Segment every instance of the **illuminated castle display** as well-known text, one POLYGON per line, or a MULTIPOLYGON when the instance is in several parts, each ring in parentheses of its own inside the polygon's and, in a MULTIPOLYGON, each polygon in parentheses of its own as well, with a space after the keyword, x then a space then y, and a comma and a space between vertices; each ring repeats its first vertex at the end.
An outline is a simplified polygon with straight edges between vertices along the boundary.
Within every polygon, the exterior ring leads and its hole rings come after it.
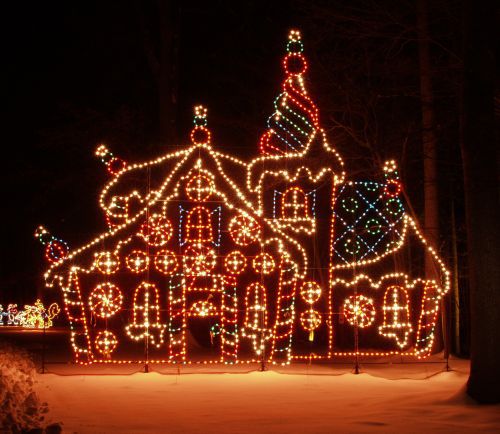
POLYGON ((103 144, 96 151, 112 176, 99 198, 110 229, 75 251, 42 228, 37 232, 51 264, 45 275, 48 286, 58 288, 62 292, 76 361, 83 363, 169 362, 174 363, 229 363, 263 361, 282 364, 301 359, 329 359, 351 355, 378 356, 398 354, 425 358, 432 350, 440 300, 449 289, 449 274, 433 248, 429 246, 412 218, 405 211, 397 165, 393 160, 384 164, 382 182, 349 180, 339 153, 328 142, 321 127, 318 109, 307 93, 305 82, 307 67, 300 33, 292 30, 289 35, 284 63, 284 80, 266 129, 260 139, 258 156, 248 162, 220 153, 211 140, 206 108, 197 106, 189 146, 147 162, 133 165, 117 157, 103 144), (431 276, 425 275, 422 265, 426 256, 434 261, 436 272, 431 276))

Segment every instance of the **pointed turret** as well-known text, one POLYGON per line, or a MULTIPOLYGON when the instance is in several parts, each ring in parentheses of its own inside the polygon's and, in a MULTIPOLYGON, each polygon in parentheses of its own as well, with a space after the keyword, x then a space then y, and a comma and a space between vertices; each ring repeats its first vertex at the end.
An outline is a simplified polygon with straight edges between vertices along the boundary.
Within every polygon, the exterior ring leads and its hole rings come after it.
POLYGON ((307 93, 304 83, 304 76, 307 70, 307 62, 303 53, 304 49, 300 32, 292 29, 289 34, 286 48, 287 52, 283 61, 283 66, 285 74, 285 79, 282 86, 282 92, 276 99, 274 104, 275 110, 273 114, 268 120, 268 129, 262 136, 260 140, 260 152, 267 155, 280 155, 301 152, 309 142, 313 134, 319 127, 318 109, 307 93))

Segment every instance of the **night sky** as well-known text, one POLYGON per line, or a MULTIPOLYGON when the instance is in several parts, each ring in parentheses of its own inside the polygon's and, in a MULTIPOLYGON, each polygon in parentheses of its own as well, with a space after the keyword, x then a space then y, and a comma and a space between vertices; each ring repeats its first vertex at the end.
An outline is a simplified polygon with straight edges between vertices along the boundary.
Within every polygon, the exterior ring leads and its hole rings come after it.
MULTIPOLYGON (((46 265, 42 245, 32 236, 36 227, 42 223, 54 235, 68 242, 70 249, 79 247, 107 229, 102 211, 98 206, 98 196, 108 177, 105 167, 93 153, 102 141, 117 155, 128 161, 144 161, 176 148, 184 142, 166 143, 160 135, 157 89, 146 53, 144 40, 145 28, 154 42, 158 35, 157 3, 153 1, 88 1, 16 2, 3 7, 3 91, 7 133, 3 143, 2 195, 3 199, 0 283, 0 305, 13 301, 21 305, 32 301, 44 288, 42 275, 46 265)), ((407 170, 402 172, 405 182, 415 188, 416 211, 420 211, 417 194, 422 191, 419 148, 420 106, 418 98, 418 59, 414 37, 409 31, 407 40, 400 39, 401 28, 414 26, 414 3, 398 3, 398 8, 381 8, 374 2, 357 1, 362 7, 376 8, 367 12, 353 6, 348 12, 362 17, 351 22, 341 1, 247 1, 181 2, 178 38, 178 111, 177 134, 187 143, 192 123, 192 106, 201 102, 209 108, 209 123, 216 148, 244 158, 256 156, 259 136, 264 130, 283 77, 281 63, 288 31, 292 28, 301 28, 311 68, 308 73, 308 87, 320 109, 321 123, 347 162, 351 174, 368 151, 348 135, 335 135, 334 120, 345 118, 346 107, 356 103, 362 108, 365 96, 377 101, 378 117, 365 128, 362 120, 353 120, 353 127, 377 136, 375 154, 377 175, 384 158, 397 158, 407 170)), ((456 116, 448 112, 457 99, 448 87, 453 81, 447 74, 457 74, 449 68, 438 72, 443 84, 438 93, 439 134, 453 142, 456 116)), ((434 28, 453 35, 449 8, 444 4, 442 10, 432 12, 434 28)), ((436 56, 438 66, 449 58, 436 56)), ((445 152, 441 164, 451 161, 445 152)))
MULTIPOLYGON (((84 1, 80 2, 26 2, 11 4, 3 9, 3 68, 6 75, 3 87, 7 132, 3 146, 2 195, 3 199, 0 286, 0 303, 27 303, 43 290, 42 274, 46 265, 42 247, 32 235, 36 227, 42 223, 55 235, 67 241, 71 247, 78 247, 106 229, 104 218, 97 202, 98 194, 108 178, 105 168, 93 154, 97 144, 104 140, 114 153, 130 161, 140 161, 164 153, 169 147, 158 136, 156 87, 145 54, 140 14, 155 34, 154 3, 127 1, 111 2, 84 1)), ((192 121, 192 106, 199 102, 209 107, 209 121, 217 146, 245 157, 256 151, 259 135, 272 108, 272 99, 281 80, 280 59, 288 29, 295 24, 286 2, 242 2, 237 6, 228 2, 216 2, 210 7, 205 3, 182 6, 179 42, 179 135, 188 139, 192 121), (242 124, 255 126, 251 136, 238 121, 242 124)))

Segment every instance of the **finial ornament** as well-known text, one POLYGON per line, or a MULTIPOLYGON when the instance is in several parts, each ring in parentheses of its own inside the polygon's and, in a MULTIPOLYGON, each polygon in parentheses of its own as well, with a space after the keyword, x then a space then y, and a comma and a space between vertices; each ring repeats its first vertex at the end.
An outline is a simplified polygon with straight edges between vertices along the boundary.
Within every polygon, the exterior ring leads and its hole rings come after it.
POLYGON ((193 144, 196 145, 201 145, 210 144, 211 134, 207 126, 208 123, 207 118, 207 108, 201 105, 194 106, 194 128, 192 129, 190 137, 193 144))
POLYGON ((34 235, 45 247, 45 254, 48 261, 54 263, 59 261, 63 259, 67 256, 69 249, 67 244, 65 241, 58 239, 50 234, 47 229, 43 226, 39 226, 36 230, 34 235))
POLYGON ((95 155, 100 158, 102 162, 106 165, 108 172, 113 175, 117 175, 120 172, 127 167, 127 163, 122 159, 118 157, 114 156, 114 155, 108 148, 105 144, 99 144, 95 152, 95 155))

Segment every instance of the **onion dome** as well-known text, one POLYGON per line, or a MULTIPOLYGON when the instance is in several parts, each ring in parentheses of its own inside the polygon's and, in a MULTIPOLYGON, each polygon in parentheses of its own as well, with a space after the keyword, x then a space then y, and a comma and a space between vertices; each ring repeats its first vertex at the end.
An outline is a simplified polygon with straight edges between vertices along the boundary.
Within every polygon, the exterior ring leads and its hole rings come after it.
POLYGON ((296 30, 290 30, 286 49, 287 53, 283 61, 283 66, 286 77, 282 86, 282 91, 276 99, 274 103, 275 110, 273 114, 268 120, 268 129, 262 136, 260 140, 260 152, 268 155, 277 155, 301 152, 309 142, 313 134, 319 127, 318 109, 308 95, 304 85, 304 76, 308 67, 307 62, 303 54, 304 49, 300 33, 296 30))

